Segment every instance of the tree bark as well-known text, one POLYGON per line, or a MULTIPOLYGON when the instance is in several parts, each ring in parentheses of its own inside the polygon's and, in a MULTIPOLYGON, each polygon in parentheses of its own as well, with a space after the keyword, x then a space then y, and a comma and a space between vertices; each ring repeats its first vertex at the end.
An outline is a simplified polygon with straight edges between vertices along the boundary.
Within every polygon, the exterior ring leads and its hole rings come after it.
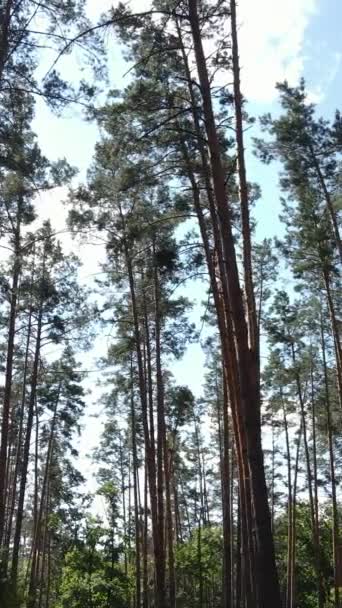
POLYGON ((57 420, 57 412, 59 403, 61 387, 61 380, 58 389, 57 397, 54 408, 50 431, 43 481, 38 511, 34 529, 34 535, 32 541, 32 554, 27 604, 27 608, 34 608, 36 600, 37 580, 37 574, 39 562, 39 555, 41 531, 42 522, 44 511, 46 511, 48 487, 54 439, 57 420))
MULTIPOLYGON (((161 358, 161 323, 160 300, 160 289, 158 273, 156 266, 156 258, 155 241, 152 246, 154 262, 154 267, 153 271, 155 308, 154 313, 155 337, 156 380, 157 402, 157 482, 158 504, 158 542, 159 546, 158 559, 158 564, 156 564, 157 604, 157 608, 163 608, 165 604, 165 542, 164 535, 165 518, 164 495, 164 449, 166 438, 165 422, 164 399, 164 389, 161 358)), ((175 593, 175 582, 173 579, 173 587, 172 592, 175 593)))
POLYGON ((228 307, 231 311, 235 340, 234 344, 239 373, 239 378, 235 378, 235 384, 240 386, 241 396, 239 406, 242 411, 246 433, 248 458, 251 478, 251 489, 255 526, 257 581, 257 596, 260 607, 265 608, 280 607, 281 601, 272 534, 261 443, 260 406, 258 368, 255 359, 248 346, 248 332, 244 316, 244 306, 240 287, 230 214, 226 195, 225 178, 212 104, 210 85, 202 42, 198 13, 197 0, 189 0, 189 17, 203 105, 203 112, 210 156, 210 163, 225 260, 226 273, 229 298, 228 307))
POLYGON ((291 556, 290 579, 290 593, 289 608, 295 608, 296 604, 296 513, 297 486, 299 467, 299 462, 301 445, 302 431, 302 422, 301 420, 299 431, 297 450, 296 455, 294 476, 292 498, 292 524, 291 529, 292 533, 291 546, 291 556))
POLYGON ((322 315, 321 316, 321 345, 323 366, 324 378, 324 384, 327 420, 327 432, 328 438, 329 456, 331 483, 332 506, 333 518, 333 536, 332 540, 333 544, 334 581, 334 596, 335 608, 340 608, 340 591, 337 578, 338 574, 338 552, 340 532, 339 531, 339 520, 337 499, 335 466, 334 443, 331 412, 331 408, 329 384, 326 357, 326 352, 325 339, 322 315))
POLYGON ((0 83, 2 82, 3 76, 4 68, 6 64, 9 47, 9 30, 10 26, 12 9, 13 5, 13 0, 7 0, 3 7, 0 8, 0 83))
POLYGON ((243 114, 242 111, 242 98, 240 86, 240 75, 239 54, 237 30, 236 0, 230 0, 231 31, 232 45, 232 59, 234 98, 235 116, 235 124, 237 155, 237 160, 239 180, 239 193, 241 213, 242 234, 243 242, 243 263, 244 279, 246 298, 249 340, 250 348, 258 360, 259 357, 259 344, 256 309, 253 280, 252 259, 252 251, 249 206, 249 198, 244 148, 243 114))
POLYGON ((309 498, 312 532, 315 555, 315 568, 317 580, 318 602, 319 608, 323 608, 324 602, 322 580, 322 575, 320 565, 320 541, 316 517, 315 504, 313 488, 313 484, 309 446, 308 441, 308 437, 305 407, 301 383, 299 372, 296 369, 297 364, 294 346, 292 342, 291 346, 292 360, 295 372, 297 391, 300 407, 302 431, 306 462, 309 498))
MULTIPOLYGON (((157 498, 156 475, 156 469, 154 453, 154 446, 151 442, 148 425, 148 408, 146 386, 142 353, 142 344, 137 303, 136 299, 134 275, 132 263, 129 252, 126 236, 124 236, 124 251, 128 275, 133 316, 134 335, 138 368, 139 386, 139 390, 142 412, 145 446, 146 459, 148 474, 152 519, 152 528, 155 558, 155 563, 156 573, 160 567, 161 561, 160 557, 161 553, 161 547, 158 532, 158 509, 157 498)), ((162 577, 158 572, 157 580, 157 584, 162 584, 162 577)), ((124 230, 125 231, 124 213, 120 212, 124 230)), ((161 602, 162 592, 157 590, 157 596, 161 602)), ((162 604, 157 608, 163 608, 162 604)))
POLYGON ((324 176, 321 167, 313 146, 310 142, 309 149, 314 166, 320 186, 321 186, 327 209, 330 216, 331 223, 338 251, 341 265, 342 263, 342 242, 339 227, 338 219, 331 196, 328 190, 324 176))
POLYGON ((38 314, 36 342, 33 366, 31 382, 31 389, 28 407, 28 414, 25 439, 23 453, 23 458, 19 491, 17 514, 16 521, 13 545, 11 575, 12 583, 16 586, 18 571, 18 565, 21 533, 24 510, 24 504, 28 469, 32 428, 37 387, 40 355, 43 307, 43 303, 40 302, 38 314))
POLYGON ((223 568, 224 574, 223 579, 224 583, 223 594, 223 608, 232 608, 231 598, 232 592, 231 583, 231 508, 230 483, 230 457, 229 453, 230 447, 229 417, 228 410, 229 406, 228 397, 228 392, 225 375, 223 374, 223 445, 221 482, 222 488, 223 534, 223 568))
POLYGON ((290 604, 291 590, 291 568, 292 546, 293 535, 292 534, 292 511, 293 509, 292 498, 293 500, 292 491, 291 456, 290 443, 287 415, 282 390, 280 392, 280 397, 282 405, 283 418, 285 434, 286 451, 288 498, 288 524, 287 547, 287 573, 286 596, 286 608, 291 608, 290 604))
POLYGON ((323 271, 323 277, 326 294, 327 296, 328 308, 330 316, 331 326, 334 341, 335 353, 336 357, 337 379, 338 388, 340 405, 342 409, 342 349, 338 321, 336 317, 335 305, 333 300, 328 272, 325 268, 323 271))
MULTIPOLYGON (((15 458, 15 464, 12 482, 12 486, 11 499, 8 517, 6 535, 4 558, 5 570, 7 570, 8 557, 12 532, 14 514, 17 495, 17 486, 22 454, 22 445, 24 430, 26 395, 28 370, 29 364, 29 355, 32 326, 32 300, 30 304, 25 354, 22 387, 21 394, 20 417, 15 458)), ((31 281, 31 289, 33 286, 33 270, 31 281)))
MULTIPOLYGON (((20 221, 20 205, 18 202, 18 208, 17 219, 14 236, 14 255, 13 272, 10 299, 10 309, 8 331, 7 350, 5 380, 4 397, 2 412, 1 440, 0 453, 0 547, 2 546, 5 528, 5 524, 7 493, 6 482, 9 428, 9 424, 11 404, 12 384, 14 353, 17 307, 19 277, 21 270, 20 248, 21 244, 20 221)), ((2 556, 0 556, 1 564, 2 562, 2 556)))
POLYGON ((132 357, 131 360, 131 366, 130 370, 131 380, 131 423, 132 441, 133 463, 133 481, 134 503, 135 535, 135 579, 136 583, 135 588, 136 598, 136 608, 141 608, 141 567, 140 544, 140 520, 139 507, 137 483, 138 483, 138 460, 136 436, 136 422, 134 400, 134 389, 133 366, 132 357))

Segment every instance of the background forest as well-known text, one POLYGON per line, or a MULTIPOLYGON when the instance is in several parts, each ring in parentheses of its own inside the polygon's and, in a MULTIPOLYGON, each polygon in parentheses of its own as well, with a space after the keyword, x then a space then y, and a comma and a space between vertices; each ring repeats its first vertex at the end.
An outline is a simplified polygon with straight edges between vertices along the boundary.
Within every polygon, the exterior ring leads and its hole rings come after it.
MULTIPOLYGON (((247 14, 249 0, 167 0, 110 5, 79 0, 0 0, 0 608, 339 608, 342 604, 342 534, 341 527, 342 401, 341 291, 342 119, 339 110, 320 116, 319 97, 297 70, 294 81, 275 73, 276 112, 253 115, 247 97, 260 86, 252 74, 246 80, 242 58, 247 43, 239 13, 247 14), (256 165, 263 185, 253 181, 256 165), (274 182, 270 198, 262 193, 274 182)), ((249 48, 260 48, 265 31, 261 26, 249 48)), ((329 67, 332 80, 342 56, 337 52, 329 67)))

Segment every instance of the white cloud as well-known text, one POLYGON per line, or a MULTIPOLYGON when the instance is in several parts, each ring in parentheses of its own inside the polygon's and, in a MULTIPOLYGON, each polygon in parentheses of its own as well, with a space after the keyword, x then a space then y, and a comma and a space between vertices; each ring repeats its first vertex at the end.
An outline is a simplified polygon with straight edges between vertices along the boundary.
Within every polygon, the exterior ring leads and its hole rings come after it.
POLYGON ((317 12, 318 0, 240 0, 238 7, 239 35, 239 41, 241 61, 241 79, 244 93, 249 100, 260 102, 271 102, 276 96, 275 83, 285 79, 295 84, 303 73, 304 58, 304 40, 306 29, 313 15, 317 12))
POLYGON ((307 91, 307 95, 306 100, 308 104, 315 104, 315 105, 319 104, 324 101, 325 95, 325 87, 322 85, 317 85, 317 86, 307 91))

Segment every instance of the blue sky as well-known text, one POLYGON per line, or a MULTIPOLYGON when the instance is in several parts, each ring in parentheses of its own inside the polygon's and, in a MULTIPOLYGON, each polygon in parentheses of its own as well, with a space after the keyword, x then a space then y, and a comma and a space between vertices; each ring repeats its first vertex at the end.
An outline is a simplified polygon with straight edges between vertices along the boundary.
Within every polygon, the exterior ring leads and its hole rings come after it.
MULTIPOLYGON (((269 111, 275 115, 279 110, 276 97, 275 82, 287 78, 291 84, 296 84, 301 76, 305 76, 311 100, 318 104, 318 112, 330 118, 336 107, 341 106, 342 54, 341 32, 342 14, 342 0, 240 0, 238 8, 240 27, 240 48, 243 92, 248 100, 249 113, 255 117, 269 111)), ((34 124, 43 152, 52 159, 65 156, 69 162, 80 168, 80 179, 85 177, 86 170, 90 163, 98 133, 95 125, 83 122, 81 110, 74 108, 68 109, 62 117, 56 118, 39 99, 34 124)), ((257 238, 276 236, 281 230, 278 215, 280 210, 277 167, 264 166, 248 151, 247 164, 249 180, 258 182, 262 190, 262 197, 258 204, 256 212, 258 221, 257 238)), ((174 365, 173 371, 179 383, 188 383, 195 392, 199 394, 203 372, 204 356, 199 345, 192 345, 183 361, 174 365)), ((90 469, 85 456, 98 440, 101 423, 90 416, 99 410, 96 401, 100 393, 95 386, 96 374, 92 374, 86 384, 94 390, 89 400, 88 416, 80 444, 82 469, 90 469)), ((49 217, 57 230, 63 230, 65 223, 65 210, 61 202, 66 196, 65 189, 59 189, 42 197, 38 202, 41 219, 49 217)), ((98 270, 104 251, 99 247, 74 245, 68 237, 63 237, 64 246, 77 250, 83 262, 82 277, 85 281, 98 270)), ((123 75, 126 69, 118 47, 109 33, 107 35, 110 79, 113 87, 120 88, 124 84, 123 75)), ((72 80, 80 71, 81 58, 76 54, 61 61, 60 67, 64 75, 72 80)), ((105 10, 113 4, 108 0, 88 0, 88 15, 95 20, 105 10)), ((200 303, 204 296, 203 286, 191 283, 186 290, 186 295, 200 303)), ((94 360, 106 342, 100 337, 93 351, 85 357, 87 367, 94 369, 94 360)), ((144 11, 150 3, 146 0, 136 0, 131 3, 134 10, 144 11)), ((43 59, 42 72, 49 67, 52 57, 48 52, 43 59)), ((257 135, 257 123, 250 134, 257 135)))

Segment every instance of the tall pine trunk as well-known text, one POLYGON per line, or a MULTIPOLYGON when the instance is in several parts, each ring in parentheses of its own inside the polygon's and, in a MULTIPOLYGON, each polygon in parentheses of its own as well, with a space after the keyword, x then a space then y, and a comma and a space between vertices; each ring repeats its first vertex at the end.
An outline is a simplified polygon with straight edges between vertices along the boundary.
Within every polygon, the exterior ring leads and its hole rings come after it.
MULTIPOLYGON (((164 537, 165 527, 164 486, 164 449, 166 436, 165 425, 164 396, 164 391, 161 356, 161 323, 160 300, 160 290, 158 272, 156 265, 156 257, 155 242, 153 242, 154 274, 154 290, 155 308, 154 313, 155 335, 156 382, 157 402, 157 482, 158 504, 158 535, 159 553, 158 558, 159 562, 156 566, 157 599, 157 608, 163 608, 165 605, 165 541, 164 537)), ((172 592, 174 593, 174 579, 172 592)))
MULTIPOLYGON (((157 595, 159 603, 158 608, 163 608, 163 598, 162 594, 163 584, 163 573, 162 575, 163 561, 161 557, 163 549, 160 543, 158 525, 157 479, 156 470, 154 441, 151 440, 148 423, 148 411, 147 390, 142 349, 142 343, 136 294, 135 282, 132 261, 130 255, 126 236, 124 236, 124 250, 128 276, 131 300, 133 316, 133 323, 136 352, 138 368, 139 386, 139 390, 142 412, 142 416, 144 435, 146 460, 148 475, 152 520, 152 528, 157 586, 162 586, 157 588, 157 595)), ((121 218, 124 230, 125 232, 125 221, 122 211, 121 218)))
MULTIPOLYGON (((27 333, 23 374, 23 378, 21 392, 20 415, 17 441, 16 446, 15 463, 13 475, 11 493, 7 523, 4 557, 5 568, 7 571, 7 565, 12 533, 13 523, 17 493, 18 478, 19 474, 22 455, 22 446, 24 430, 25 414, 26 397, 27 381, 29 365, 29 354, 32 329, 32 300, 30 304, 27 333)), ((33 286, 33 275, 32 273, 31 290, 33 286)))
POLYGON ((140 518, 138 492, 138 477, 139 473, 138 468, 138 460, 136 434, 136 421, 134 399, 134 388, 133 367, 133 363, 131 358, 130 378, 131 382, 131 421, 132 443, 133 467, 133 482, 134 504, 135 536, 135 590, 136 608, 141 608, 141 553, 140 549, 141 545, 140 540, 140 518))
POLYGON ((8 58, 9 46, 10 25, 14 0, 7 0, 0 8, 0 84, 3 78, 3 73, 6 62, 8 58))
MULTIPOLYGON (((303 439, 307 472, 307 476, 311 522, 315 562, 315 569, 317 581, 318 601, 319 608, 323 608, 323 595, 322 574, 320 564, 321 560, 320 555, 321 553, 319 531, 316 518, 315 497, 313 486, 313 479, 311 467, 311 462, 309 446, 305 407, 303 394, 299 372, 297 370, 295 374, 297 391, 300 407, 301 422, 303 434, 303 439)), ((292 360, 294 368, 296 371, 297 362, 293 343, 291 344, 292 360)))
MULTIPOLYGON (((1 440, 0 451, 0 547, 2 547, 4 537, 7 496, 7 491, 6 482, 7 476, 9 427, 11 403, 14 353, 16 325, 17 307, 19 278, 21 270, 21 255, 20 248, 21 244, 20 223, 20 206, 18 202, 18 216, 14 236, 14 256, 12 282, 10 293, 10 308, 8 328, 7 350, 5 379, 4 396, 2 412, 1 440)), ((2 563, 2 554, 0 557, 0 563, 2 563)))
POLYGON ((39 557, 42 523, 44 512, 47 516, 47 498, 50 472, 55 432, 57 421, 57 412, 59 403, 61 387, 61 381, 60 381, 53 413, 48 443, 47 453, 39 505, 37 512, 37 516, 34 529, 34 533, 32 543, 32 555, 29 582, 28 598, 27 603, 27 608, 34 608, 36 601, 37 582, 39 566, 39 557))
POLYGON ((335 240, 337 248, 339 255, 341 265, 342 263, 342 243, 338 219, 338 216, 334 207, 334 203, 327 187, 326 183, 318 158, 316 153, 311 143, 308 145, 313 164, 315 169, 319 184, 320 184, 330 219, 335 240))
POLYGON ((222 488, 222 501, 223 523, 223 588, 223 608, 231 608, 232 604, 231 569, 231 507, 230 484, 230 457, 229 452, 230 448, 229 417, 228 410, 229 406, 228 399, 228 393, 225 376, 223 374, 223 443, 222 466, 221 480, 222 488))
POLYGON ((334 594, 335 608, 339 608, 340 604, 340 591, 338 583, 338 551, 340 534, 339 533, 339 522, 337 498, 335 466, 334 441, 332 423, 330 394, 328 374, 326 358, 326 350, 325 339, 322 314, 321 317, 321 343, 324 379, 325 401, 327 417, 327 428, 329 455, 330 472, 331 482, 332 509, 333 517, 333 532, 332 536, 333 548, 334 576, 334 594))
POLYGON ((198 12, 197 0, 189 0, 189 17, 195 56, 202 98, 204 118, 210 156, 210 163, 220 231, 225 258, 224 260, 229 298, 228 307, 231 312, 235 337, 234 349, 238 367, 239 377, 234 378, 234 384, 229 390, 235 390, 238 385, 240 392, 238 406, 242 412, 246 435, 255 531, 257 600, 262 608, 279 607, 281 603, 279 583, 276 566, 264 468, 261 440, 260 404, 259 387, 259 371, 255 355, 249 350, 248 328, 246 324, 244 307, 240 285, 231 221, 226 192, 225 173, 222 162, 221 153, 212 104, 210 84, 203 47, 198 12))
POLYGON ((43 303, 40 302, 37 321, 37 329, 35 349, 31 382, 30 394, 28 406, 28 413, 25 438, 23 450, 23 456, 19 489, 18 503, 14 536, 12 558, 11 577, 14 587, 17 581, 19 558, 22 525, 24 513, 24 505, 29 461, 31 437, 33 425, 34 412, 38 379, 38 374, 39 368, 43 310, 43 303))
POLYGON ((283 395, 281 389, 280 396, 281 401, 285 434, 286 454, 287 476, 287 486, 288 496, 287 500, 288 510, 287 514, 288 520, 287 531, 287 568, 286 591, 286 601, 285 608, 290 608, 291 586, 291 569, 292 547, 292 543, 293 537, 292 532, 293 490, 292 485, 291 462, 290 440, 289 435, 288 423, 286 409, 283 395))
POLYGON ((297 511, 296 507, 297 497, 297 490, 299 467, 300 452, 301 448, 302 430, 302 420, 300 425, 296 455, 292 497, 292 520, 291 531, 292 535, 291 540, 290 574, 290 583, 289 587, 290 591, 289 604, 289 608, 295 608, 296 604, 296 521, 297 511))

